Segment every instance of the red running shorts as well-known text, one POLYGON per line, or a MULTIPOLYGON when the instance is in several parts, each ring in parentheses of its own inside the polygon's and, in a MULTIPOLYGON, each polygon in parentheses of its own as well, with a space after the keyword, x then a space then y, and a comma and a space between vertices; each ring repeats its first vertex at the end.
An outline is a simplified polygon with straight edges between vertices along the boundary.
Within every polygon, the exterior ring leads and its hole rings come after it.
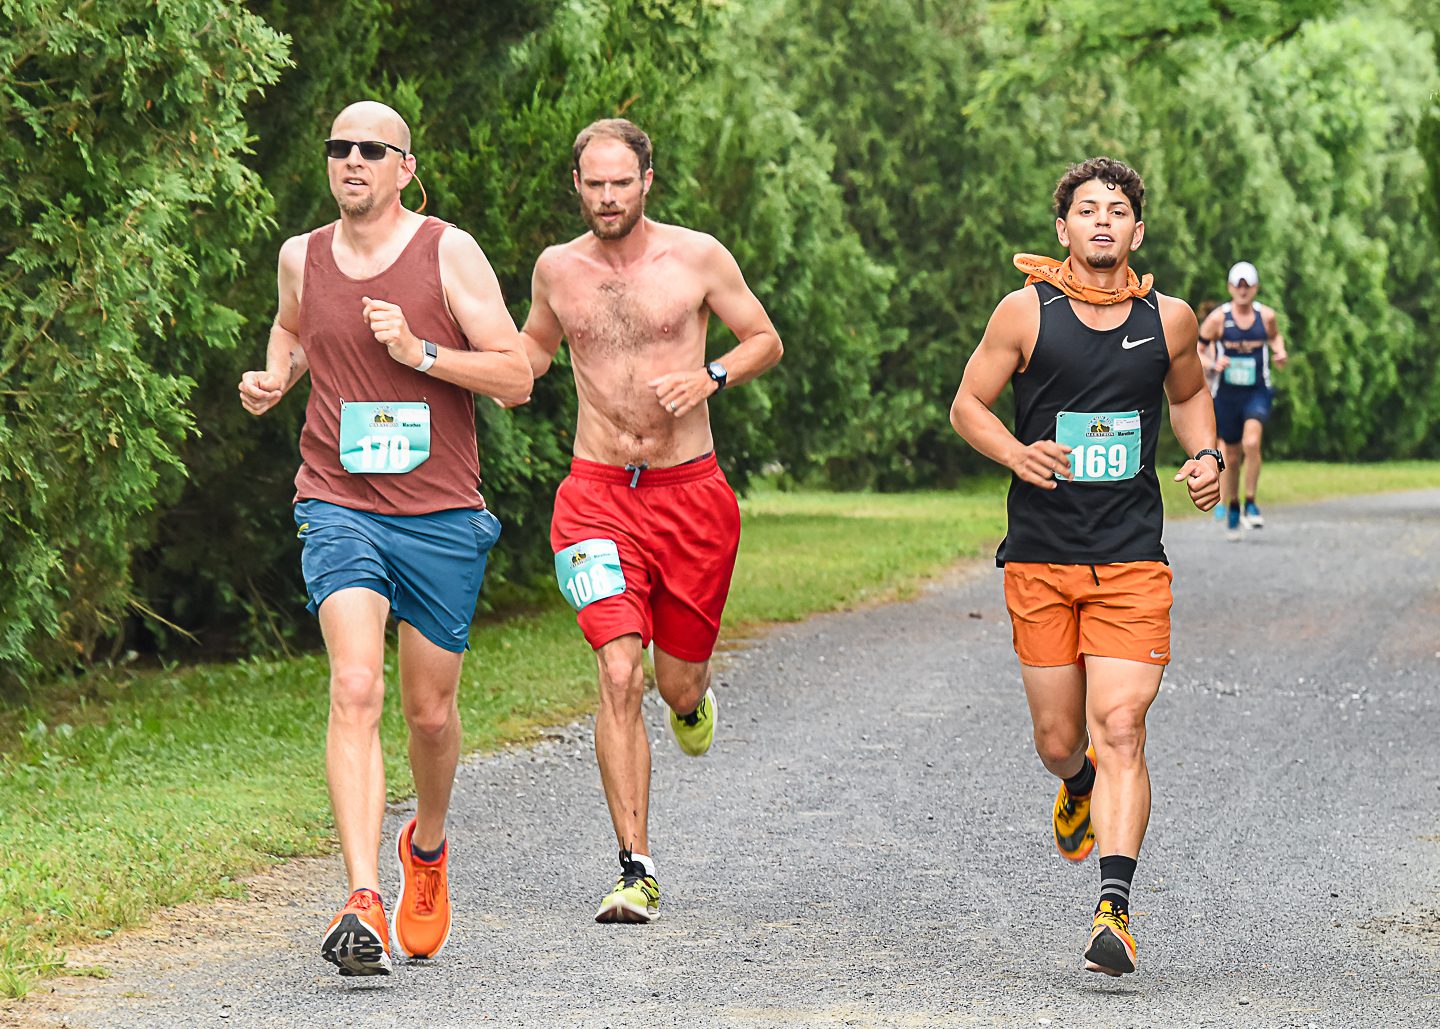
POLYGON ((690 662, 708 661, 714 649, 738 551, 740 523, 738 502, 713 454, 676 466, 638 471, 576 458, 557 491, 551 528, 553 552, 588 539, 610 539, 616 544, 625 581, 624 592, 585 605, 576 618, 589 644, 596 649, 626 634, 639 634, 643 645, 651 642, 670 655, 690 662))

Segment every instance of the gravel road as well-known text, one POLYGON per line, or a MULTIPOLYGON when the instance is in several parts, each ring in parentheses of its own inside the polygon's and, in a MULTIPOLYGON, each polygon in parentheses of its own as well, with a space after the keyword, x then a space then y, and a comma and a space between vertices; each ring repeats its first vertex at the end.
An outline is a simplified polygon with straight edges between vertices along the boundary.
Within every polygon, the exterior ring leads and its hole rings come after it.
MULTIPOLYGON (((646 702, 655 749, 652 836, 663 894, 661 919, 649 927, 595 925, 592 911, 615 875, 614 847, 586 724, 556 731, 539 746, 478 759, 461 770, 451 830, 456 926, 441 960, 401 965, 389 979, 343 980, 318 958, 318 941, 344 882, 336 860, 296 862, 253 882, 254 900, 183 908, 71 959, 110 968, 110 979, 59 979, 0 1011, 0 1022, 33 1026, 681 1027, 1008 1026, 1438 1026, 1440 1015, 1440 490, 1267 509, 1271 524, 1234 545, 1209 518, 1172 523, 1166 541, 1176 573, 1174 660, 1151 715, 1148 751, 1156 801, 1132 899, 1141 970, 1118 981, 1082 972, 1080 956, 1099 879, 1096 860, 1072 867, 1055 855, 1047 828, 1054 785, 1034 756, 996 570, 977 564, 913 601, 786 625, 727 652, 717 677, 722 727, 710 756, 686 759, 669 738, 659 701, 646 702)), ((391 838, 407 813, 387 817, 391 838)))

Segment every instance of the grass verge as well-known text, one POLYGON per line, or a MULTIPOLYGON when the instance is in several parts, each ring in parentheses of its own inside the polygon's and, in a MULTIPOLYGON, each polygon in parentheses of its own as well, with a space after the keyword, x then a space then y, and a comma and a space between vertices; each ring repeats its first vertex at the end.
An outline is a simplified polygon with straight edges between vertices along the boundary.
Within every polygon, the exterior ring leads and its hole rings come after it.
MULTIPOLYGON (((64 946, 109 935, 164 905, 237 892, 239 877, 289 857, 322 853, 334 846, 322 769, 327 675, 323 655, 280 661, 255 661, 95 680, 77 700, 7 712, 0 748, 0 853, 0 995, 21 996, 42 976, 64 970, 64 946)), ((744 501, 744 536, 724 630, 730 640, 764 624, 906 595, 922 581, 961 560, 988 555, 1003 532, 1005 484, 997 476, 956 492, 882 495, 760 492, 744 501)), ((460 699, 469 752, 526 740, 541 726, 574 720, 593 708, 593 659, 558 596, 554 608, 478 626, 465 667, 460 699)), ((1440 464, 1415 462, 1365 466, 1271 463, 1265 470, 1266 503, 1292 502, 1337 494, 1420 488, 1440 483, 1440 464)), ((411 792, 399 705, 392 695, 382 728, 390 793, 396 799, 411 792)), ((1167 508, 1175 517, 1189 509, 1181 487, 1165 483, 1167 508)))

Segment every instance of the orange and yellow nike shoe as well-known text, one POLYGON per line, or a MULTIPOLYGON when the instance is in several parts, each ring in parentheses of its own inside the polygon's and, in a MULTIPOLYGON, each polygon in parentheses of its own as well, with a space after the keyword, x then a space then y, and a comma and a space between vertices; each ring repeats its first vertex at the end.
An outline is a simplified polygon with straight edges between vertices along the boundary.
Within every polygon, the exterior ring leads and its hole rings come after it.
MULTIPOLYGON (((1055 802, 1052 815, 1053 838, 1057 849, 1063 858, 1073 862, 1083 862, 1089 855, 1096 844, 1090 817, 1090 794, 1080 797, 1071 797, 1062 780, 1055 802)), ((1093 765, 1095 761, 1093 746, 1087 752, 1086 758, 1093 765)))
POLYGON ((1101 901, 1092 923, 1092 930, 1084 957, 1084 969, 1115 977, 1134 972, 1136 968, 1136 943, 1128 928, 1129 912, 1117 908, 1112 901, 1101 901))

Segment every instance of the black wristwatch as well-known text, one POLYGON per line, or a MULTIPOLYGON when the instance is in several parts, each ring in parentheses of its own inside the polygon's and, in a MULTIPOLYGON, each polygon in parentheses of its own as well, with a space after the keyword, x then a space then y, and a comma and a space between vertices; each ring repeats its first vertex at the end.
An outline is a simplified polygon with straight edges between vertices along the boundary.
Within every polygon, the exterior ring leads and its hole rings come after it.
POLYGON ((717 383, 717 393, 725 388, 728 374, 726 368, 718 361, 711 361, 706 366, 707 373, 712 380, 717 383))
POLYGON ((1217 462, 1218 470, 1223 472, 1225 468, 1225 463, 1222 454, 1217 450, 1213 448, 1205 448, 1197 452, 1193 458, 1197 460, 1202 457, 1208 455, 1214 456, 1217 462))

